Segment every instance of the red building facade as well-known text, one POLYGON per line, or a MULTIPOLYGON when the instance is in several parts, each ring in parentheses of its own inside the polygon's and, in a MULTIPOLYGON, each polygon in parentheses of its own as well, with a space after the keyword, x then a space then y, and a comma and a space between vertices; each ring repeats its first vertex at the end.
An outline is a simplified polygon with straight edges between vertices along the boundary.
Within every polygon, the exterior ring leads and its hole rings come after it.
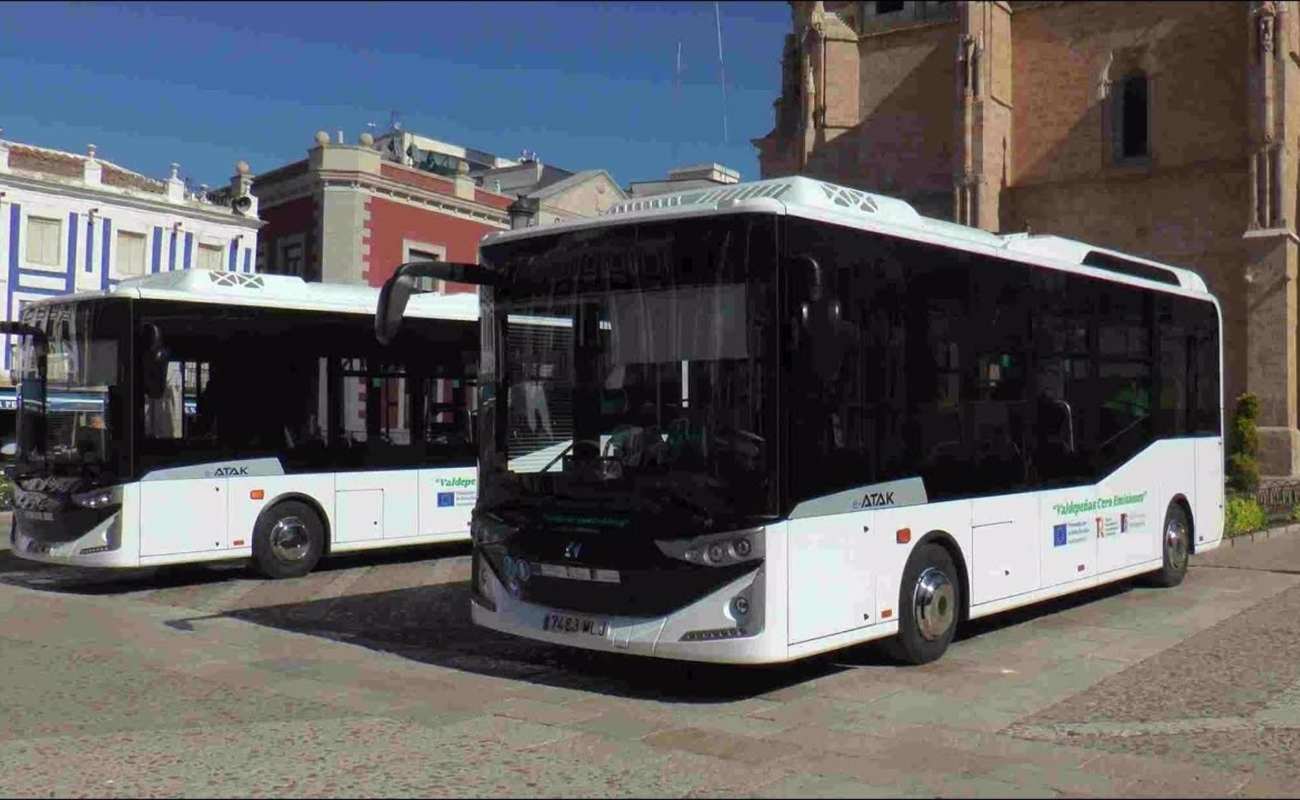
MULTIPOLYGON (((306 280, 381 285, 399 263, 428 257, 461 262, 477 262, 479 240, 488 232, 509 228, 507 209, 513 198, 478 187, 465 171, 448 178, 387 160, 367 133, 356 146, 337 143, 321 132, 306 159, 262 174, 253 183, 265 224, 259 241, 258 272, 299 275, 306 280)), ((470 286, 452 284, 440 288, 444 291, 473 291, 470 286)))

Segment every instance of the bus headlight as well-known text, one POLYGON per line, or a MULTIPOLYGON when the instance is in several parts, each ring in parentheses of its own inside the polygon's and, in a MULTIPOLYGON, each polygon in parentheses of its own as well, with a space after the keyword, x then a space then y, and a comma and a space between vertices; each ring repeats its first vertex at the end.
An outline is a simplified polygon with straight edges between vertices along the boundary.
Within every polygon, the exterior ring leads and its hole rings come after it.
POLYGON ((120 497, 117 491, 111 488, 93 490, 72 495, 71 499, 74 504, 84 508, 99 509, 114 505, 120 504, 120 497))
POLYGON ((710 535, 680 540, 655 540, 657 546, 665 556, 691 563, 717 567, 762 560, 764 553, 764 528, 710 535))
POLYGON ((496 611, 496 606, 492 588, 491 573, 491 567, 487 564, 486 557, 481 551, 475 551, 472 556, 471 564, 473 595, 474 600, 490 611, 496 611))
POLYGON ((78 551, 78 555, 86 555, 117 550, 121 545, 121 514, 113 514, 106 524, 102 525, 96 535, 83 541, 82 545, 78 551))

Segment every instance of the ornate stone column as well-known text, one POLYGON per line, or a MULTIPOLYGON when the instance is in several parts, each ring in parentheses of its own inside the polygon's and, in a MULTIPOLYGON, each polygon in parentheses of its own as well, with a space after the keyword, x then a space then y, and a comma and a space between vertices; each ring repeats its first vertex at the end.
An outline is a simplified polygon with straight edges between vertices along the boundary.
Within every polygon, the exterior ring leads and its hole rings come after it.
POLYGON ((1007 162, 1011 128, 1012 47, 1009 5, 1001 0, 983 0, 959 5, 955 82, 956 99, 955 112, 957 130, 954 166, 953 216, 956 222, 996 232, 1000 229, 1000 199, 1007 162))
MULTIPOLYGON (((1297 78, 1290 3, 1252 2, 1249 15, 1248 83, 1249 89, 1249 215, 1244 236, 1246 313, 1246 389, 1260 398, 1260 469, 1264 475, 1300 475, 1300 436, 1297 413, 1297 271, 1299 251, 1293 216, 1296 205, 1295 147, 1287 143, 1296 126, 1288 120, 1288 97, 1294 104, 1300 83, 1297 78)), ((1235 398, 1225 395, 1225 417, 1231 414, 1235 398)))

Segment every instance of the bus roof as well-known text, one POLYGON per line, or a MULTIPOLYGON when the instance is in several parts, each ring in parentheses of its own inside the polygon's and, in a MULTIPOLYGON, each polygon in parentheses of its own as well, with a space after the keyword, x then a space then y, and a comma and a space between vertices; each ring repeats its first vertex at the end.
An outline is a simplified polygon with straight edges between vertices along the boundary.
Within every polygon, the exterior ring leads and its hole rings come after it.
MULTIPOLYGON (((297 276, 240 273, 191 269, 122 280, 109 290, 84 292, 34 301, 39 304, 107 297, 123 297, 303 310, 311 310, 374 315, 378 300, 378 289, 366 286, 308 282, 297 276)), ((411 317, 467 321, 478 321, 479 301, 476 292, 445 294, 422 293, 411 296, 405 315, 411 317)))
POLYGON ((485 246, 515 239, 607 225, 747 210, 794 215, 905 236, 933 240, 963 249, 998 250, 1049 265, 1089 268, 1177 287, 1196 293, 1209 293, 1205 283, 1195 272, 1063 237, 1023 233, 1000 235, 979 229, 921 215, 906 201, 801 176, 794 176, 632 199, 613 205, 601 217, 570 220, 537 227, 489 233, 481 242, 485 246))

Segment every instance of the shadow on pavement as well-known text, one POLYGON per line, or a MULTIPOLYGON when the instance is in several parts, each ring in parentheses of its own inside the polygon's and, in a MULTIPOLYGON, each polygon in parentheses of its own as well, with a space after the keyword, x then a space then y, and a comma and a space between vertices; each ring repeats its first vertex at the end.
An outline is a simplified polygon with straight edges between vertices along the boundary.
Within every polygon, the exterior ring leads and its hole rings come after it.
MULTIPOLYGON (((252 569, 247 559, 124 569, 92 569, 41 563, 18 558, 6 549, 0 551, 0 583, 38 590, 83 595, 115 595, 218 583, 244 579, 263 581, 252 569)), ((365 567, 373 567, 469 556, 469 542, 420 545, 384 550, 364 551, 328 557, 321 560, 313 574, 365 567)))
POLYGON ((167 625, 182 631, 213 617, 230 618, 349 643, 426 663, 474 673, 619 696, 687 702, 717 702, 761 694, 838 670, 824 660, 811 660, 779 668, 748 668, 679 662, 573 649, 522 639, 475 626, 470 620, 468 580, 449 583, 230 611, 223 614, 175 619, 167 625))
MULTIPOLYGON (((527 681, 537 684, 642 699, 704 703, 745 699, 845 670, 866 667, 892 668, 897 666, 874 642, 784 665, 742 667, 682 662, 568 648, 510 636, 472 625, 468 581, 457 582, 230 611, 217 616, 354 644, 416 661, 473 673, 527 681)), ((966 624, 958 637, 963 640, 986 635, 1065 610, 1123 594, 1133 589, 1127 581, 966 624)), ((172 620, 168 626, 184 631, 214 615, 172 620)))

